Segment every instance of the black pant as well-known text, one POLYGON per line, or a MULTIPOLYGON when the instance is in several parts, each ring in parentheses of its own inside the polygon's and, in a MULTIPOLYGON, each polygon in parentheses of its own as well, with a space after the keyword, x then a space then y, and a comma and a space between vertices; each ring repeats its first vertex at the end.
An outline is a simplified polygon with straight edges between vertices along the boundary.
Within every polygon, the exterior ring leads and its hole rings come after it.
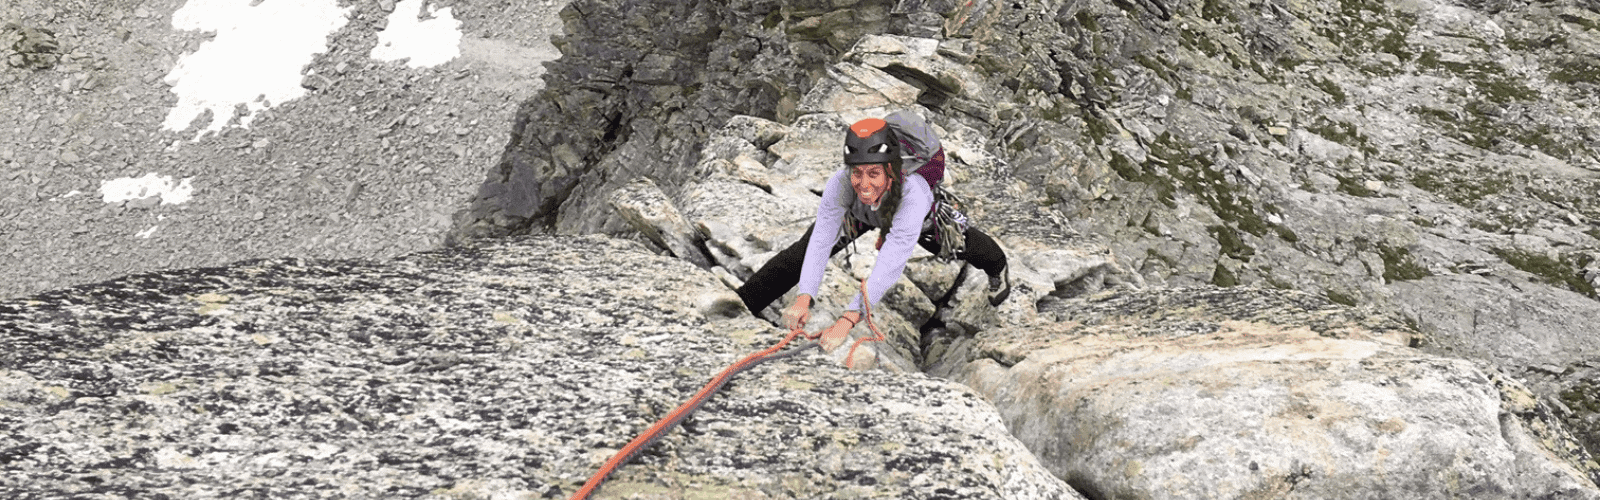
MULTIPOLYGON (((809 241, 814 229, 814 223, 797 241, 777 254, 757 271, 736 291, 752 313, 757 314, 786 293, 798 283, 809 241)), ((965 250, 957 254, 957 258, 972 264, 990 276, 996 275, 1005 269, 1007 260, 1004 252, 992 238, 970 225, 965 232, 965 250)), ((938 245, 931 232, 923 232, 917 241, 925 250, 938 254, 938 245)), ((830 257, 848 245, 851 241, 841 237, 830 250, 830 257)), ((858 232, 870 227, 858 222, 858 232)))

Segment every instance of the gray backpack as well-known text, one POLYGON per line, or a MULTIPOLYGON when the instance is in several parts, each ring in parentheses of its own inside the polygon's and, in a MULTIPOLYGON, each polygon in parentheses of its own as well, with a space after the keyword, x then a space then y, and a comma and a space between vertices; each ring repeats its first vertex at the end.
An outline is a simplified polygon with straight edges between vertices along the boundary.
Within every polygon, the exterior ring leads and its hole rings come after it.
POLYGON ((930 189, 937 187, 942 180, 945 168, 945 156, 936 133, 931 125, 921 116, 912 112, 898 111, 886 116, 883 120, 888 123, 901 150, 901 155, 907 165, 914 167, 909 170, 920 175, 928 182, 930 189))

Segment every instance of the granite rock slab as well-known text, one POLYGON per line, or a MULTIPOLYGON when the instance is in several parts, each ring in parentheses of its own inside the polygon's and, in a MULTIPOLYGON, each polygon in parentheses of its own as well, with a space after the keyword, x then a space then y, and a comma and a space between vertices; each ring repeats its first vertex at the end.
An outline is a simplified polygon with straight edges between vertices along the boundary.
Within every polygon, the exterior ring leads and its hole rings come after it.
MULTIPOLYGON (((229 266, 143 274, 0 303, 0 498, 566 498, 606 459, 730 363, 777 341, 783 333, 750 316, 718 278, 683 261, 654 255, 635 242, 597 237, 536 237, 411 255, 390 261, 255 260, 229 266)), ((964 387, 917 373, 851 372, 815 351, 757 367, 739 376, 675 431, 612 476, 600 498, 1079 498, 1007 433, 993 407, 964 387)))

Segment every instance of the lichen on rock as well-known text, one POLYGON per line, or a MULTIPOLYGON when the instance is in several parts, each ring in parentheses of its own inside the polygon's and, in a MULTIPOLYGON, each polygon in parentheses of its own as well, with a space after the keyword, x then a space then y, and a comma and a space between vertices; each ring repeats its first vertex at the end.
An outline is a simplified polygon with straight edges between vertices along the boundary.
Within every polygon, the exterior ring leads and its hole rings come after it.
MULTIPOLYGON (((145 274, 0 303, 0 418, 9 437, 0 452, 10 479, 0 487, 3 497, 129 494, 225 499, 246 490, 274 497, 421 497, 435 495, 563 497, 572 493, 606 458, 733 361, 781 339, 782 332, 750 316, 717 277, 677 259, 657 256, 634 242, 592 236, 528 238, 412 255, 386 262, 268 259, 227 266, 145 274)), ((647 493, 676 498, 715 496, 791 498, 1078 498, 1006 432, 992 406, 961 386, 926 376, 847 371, 828 358, 811 353, 757 367, 740 375, 676 430, 612 477, 607 495, 647 493)))

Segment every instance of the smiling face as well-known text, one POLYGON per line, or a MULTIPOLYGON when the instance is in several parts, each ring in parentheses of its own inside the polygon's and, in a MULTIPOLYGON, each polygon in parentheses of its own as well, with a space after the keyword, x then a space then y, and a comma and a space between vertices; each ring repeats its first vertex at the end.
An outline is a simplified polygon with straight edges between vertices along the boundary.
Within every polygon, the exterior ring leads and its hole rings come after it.
POLYGON ((868 205, 877 206, 881 200, 884 194, 890 187, 891 181, 886 164, 863 164, 851 166, 851 184, 859 200, 868 205))

